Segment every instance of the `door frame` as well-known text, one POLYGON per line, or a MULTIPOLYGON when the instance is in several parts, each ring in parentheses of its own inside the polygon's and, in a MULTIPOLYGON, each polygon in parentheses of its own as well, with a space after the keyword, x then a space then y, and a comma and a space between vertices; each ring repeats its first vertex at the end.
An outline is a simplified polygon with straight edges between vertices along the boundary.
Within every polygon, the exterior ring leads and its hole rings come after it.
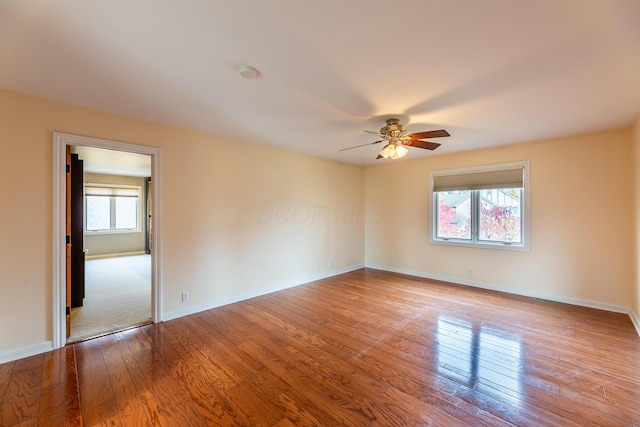
POLYGON ((160 148, 63 133, 53 132, 53 207, 52 211, 53 228, 52 297, 53 302, 52 313, 52 349, 62 348, 66 343, 66 187, 66 146, 84 146, 147 155, 151 156, 152 195, 152 206, 154 214, 154 226, 152 230, 151 289, 151 318, 154 323, 162 321, 161 232, 161 193, 161 162, 162 153, 160 148))

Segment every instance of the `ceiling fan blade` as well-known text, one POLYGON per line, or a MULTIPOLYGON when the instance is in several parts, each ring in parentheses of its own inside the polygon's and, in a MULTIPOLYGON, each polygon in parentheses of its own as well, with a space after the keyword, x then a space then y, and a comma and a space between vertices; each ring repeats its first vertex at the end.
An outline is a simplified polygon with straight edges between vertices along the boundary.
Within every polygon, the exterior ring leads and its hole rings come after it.
POLYGON ((370 131, 366 130, 362 131, 364 132, 374 134, 381 136, 379 132, 370 131))
POLYGON ((451 135, 445 130, 435 130, 433 131, 420 132, 416 133, 410 134, 411 138, 416 140, 421 139, 433 138, 440 137, 447 137, 451 135))
POLYGON ((379 159, 383 158, 383 155, 382 157, 379 153, 378 156, 377 155, 376 160, 379 159))
POLYGON ((438 143, 435 143, 427 141, 416 140, 413 140, 409 141, 403 142, 403 145, 430 150, 434 150, 440 146, 442 144, 438 143))
POLYGON ((346 148, 338 150, 340 151, 344 151, 348 150, 365 146, 377 144, 383 141, 384 140, 380 140, 374 142, 360 145, 346 148))

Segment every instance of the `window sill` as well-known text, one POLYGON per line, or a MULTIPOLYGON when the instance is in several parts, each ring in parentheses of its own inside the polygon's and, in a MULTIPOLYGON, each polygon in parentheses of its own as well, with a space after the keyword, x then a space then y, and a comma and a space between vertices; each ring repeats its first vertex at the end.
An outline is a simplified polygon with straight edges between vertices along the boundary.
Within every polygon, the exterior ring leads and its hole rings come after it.
POLYGON ((133 230, 116 230, 94 231, 84 231, 84 236, 95 236, 104 235, 125 234, 131 234, 140 233, 143 231, 140 229, 137 229, 133 230))
POLYGON ((447 240, 443 239, 430 239, 431 244, 454 246, 471 248, 490 249, 510 251, 526 252, 530 252, 530 248, 529 245, 521 243, 517 244, 507 244, 499 242, 493 243, 489 242, 485 243, 475 242, 470 242, 451 239, 447 240))

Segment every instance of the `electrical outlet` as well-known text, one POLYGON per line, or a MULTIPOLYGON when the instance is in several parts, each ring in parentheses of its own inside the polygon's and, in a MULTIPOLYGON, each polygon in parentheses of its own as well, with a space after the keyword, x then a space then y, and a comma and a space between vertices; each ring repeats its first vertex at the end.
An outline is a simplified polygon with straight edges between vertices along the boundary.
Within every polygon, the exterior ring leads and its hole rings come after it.
POLYGON ((468 272, 468 276, 471 277, 473 276, 473 269, 470 268, 466 271, 468 272))
POLYGON ((189 293, 187 292, 182 292, 181 296, 182 300, 182 302, 188 301, 189 299, 189 293))
POLYGON ((333 265, 332 261, 329 261, 328 267, 331 268, 332 268, 332 263, 333 265))
POLYGON ((316 264, 315 267, 315 271, 318 272, 319 270, 319 264, 316 264))

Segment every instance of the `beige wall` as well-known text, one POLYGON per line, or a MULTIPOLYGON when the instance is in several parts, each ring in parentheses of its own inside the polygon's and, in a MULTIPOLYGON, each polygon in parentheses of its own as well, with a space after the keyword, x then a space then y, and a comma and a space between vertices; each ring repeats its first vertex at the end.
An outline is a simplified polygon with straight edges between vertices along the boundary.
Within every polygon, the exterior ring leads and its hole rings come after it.
POLYGON ((3 196, 0 212, 0 295, 0 355, 43 344, 52 339, 52 132, 57 131, 162 148, 163 256, 160 261, 163 275, 163 312, 169 313, 209 304, 279 286, 299 283, 361 265, 364 261, 364 226, 361 216, 364 203, 364 169, 281 150, 174 128, 0 90, 0 145, 0 190, 3 196), (180 303, 181 291, 190 291, 190 302, 180 303))
POLYGON ((634 272, 633 301, 632 307, 636 321, 636 327, 640 329, 640 252, 640 116, 633 127, 633 151, 634 173, 634 198, 635 202, 634 211, 634 227, 635 235, 634 258, 635 267, 634 272))
POLYGON ((88 250, 87 255, 90 258, 94 256, 126 253, 141 252, 145 251, 144 212, 144 204, 145 178, 138 177, 109 175, 90 173, 84 173, 84 183, 102 184, 129 185, 141 187, 141 191, 139 217, 140 231, 135 232, 117 233, 85 233, 84 238, 84 249, 88 250))
POLYGON ((589 301, 640 310, 640 283, 636 277, 638 213, 640 177, 634 186, 633 169, 640 170, 640 122, 633 132, 629 129, 384 164, 363 169, 290 152, 123 117, 0 90, 0 191, 3 196, 0 218, 0 356, 45 344, 52 339, 52 132, 57 131, 162 148, 163 164, 163 256, 160 261, 163 277, 163 313, 174 313, 336 273, 365 263, 470 282, 466 269, 474 269, 473 281, 525 292, 589 301), (531 252, 515 252, 430 245, 428 229, 428 171, 530 159, 531 163, 531 252), (191 301, 179 302, 182 291, 190 291, 191 301))
POLYGON ((635 260, 632 254, 634 250, 633 194, 631 150, 631 131, 622 130, 528 143, 455 154, 437 156, 365 168, 366 211, 378 210, 381 220, 367 222, 365 235, 366 245, 366 264, 445 278, 457 282, 494 286, 525 294, 544 295, 629 308, 632 304, 632 288, 635 260), (435 245, 429 243, 429 172, 437 170, 516 161, 530 160, 531 252, 523 252, 435 245), (468 276, 467 269, 473 269, 473 277, 468 276))

